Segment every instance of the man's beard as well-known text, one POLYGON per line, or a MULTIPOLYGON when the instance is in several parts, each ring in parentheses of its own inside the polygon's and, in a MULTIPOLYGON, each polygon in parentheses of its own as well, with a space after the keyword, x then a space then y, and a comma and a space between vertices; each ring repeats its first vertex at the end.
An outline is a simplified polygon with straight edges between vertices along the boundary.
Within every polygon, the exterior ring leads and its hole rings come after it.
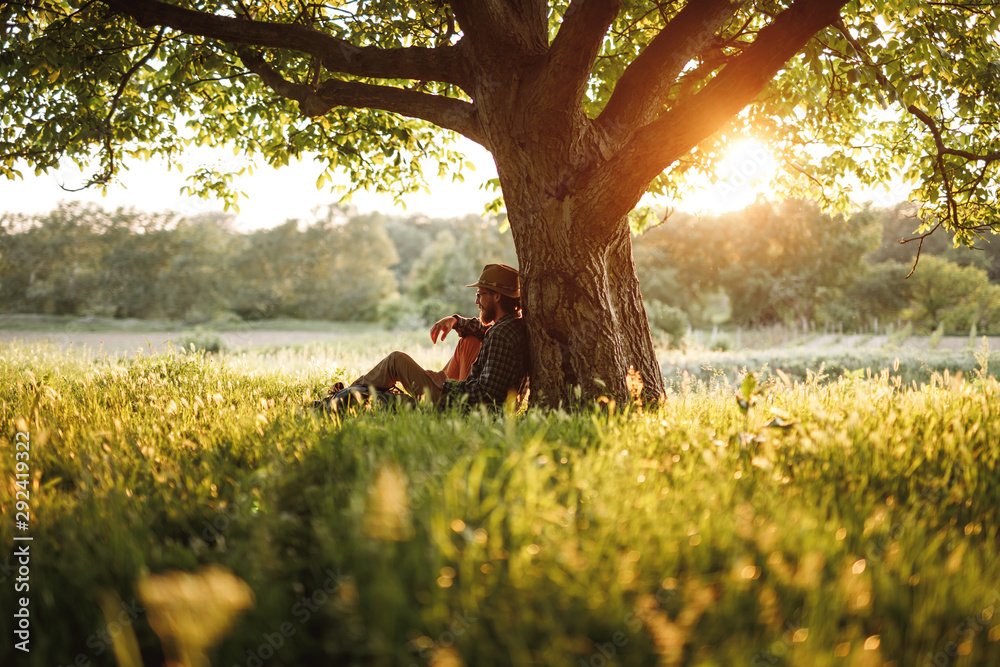
POLYGON ((496 304, 492 304, 488 307, 480 307, 480 319, 483 324, 490 324, 494 322, 496 318, 496 304))

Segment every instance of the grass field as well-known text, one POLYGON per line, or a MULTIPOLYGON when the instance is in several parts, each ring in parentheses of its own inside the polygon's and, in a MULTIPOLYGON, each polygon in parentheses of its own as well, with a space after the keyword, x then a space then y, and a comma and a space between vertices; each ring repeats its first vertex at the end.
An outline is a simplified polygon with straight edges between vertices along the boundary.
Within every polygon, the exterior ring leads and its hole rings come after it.
MULTIPOLYGON (((570 413, 532 410, 522 415, 375 413, 337 422, 301 408, 328 383, 351 375, 391 348, 418 346, 426 332, 379 338, 357 332, 337 341, 223 351, 99 357, 50 345, 0 343, 1 533, 5 547, 0 603, 8 619, 19 606, 14 535, 30 534, 30 654, 15 650, 9 631, 0 644, 0 665, 159 665, 165 661, 221 667, 277 665, 991 665, 1000 664, 1000 522, 1000 358, 986 350, 851 349, 666 353, 663 358, 670 389, 665 405, 570 413), (17 443, 29 438, 30 529, 15 531, 17 443), (744 412, 735 397, 743 365, 759 371, 760 386, 743 389, 753 404, 744 412)), ((442 364, 448 350, 424 345, 414 355, 429 365, 442 364)))

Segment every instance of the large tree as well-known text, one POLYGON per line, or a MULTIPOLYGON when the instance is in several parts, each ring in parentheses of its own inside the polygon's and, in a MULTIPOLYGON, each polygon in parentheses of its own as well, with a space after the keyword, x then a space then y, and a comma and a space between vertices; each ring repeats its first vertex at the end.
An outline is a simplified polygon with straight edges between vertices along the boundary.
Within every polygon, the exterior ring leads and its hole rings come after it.
MULTIPOLYGON (((0 7, 3 52, 0 56, 0 171, 12 177, 23 163, 45 171, 66 155, 95 167, 94 183, 106 183, 127 159, 157 154, 176 157, 187 143, 229 144, 279 165, 308 152, 349 173, 355 183, 401 192, 418 185, 422 157, 436 157, 443 167, 461 161, 447 142, 456 132, 486 147, 494 158, 523 277, 533 365, 533 391, 551 403, 569 397, 578 385, 586 398, 604 393, 623 397, 628 367, 638 369, 650 394, 663 391, 633 266, 628 215, 647 190, 671 191, 693 170, 710 170, 726 137, 752 131, 771 142, 791 171, 805 176, 785 183, 789 191, 818 193, 835 203, 853 183, 885 180, 895 168, 918 180, 926 231, 941 225, 968 241, 988 226, 996 198, 1000 75, 997 8, 990 2, 848 2, 844 0, 553 0, 355 0, 346 2, 210 0, 15 0, 0 7)), ((226 176, 204 171, 195 190, 224 193, 226 176)))

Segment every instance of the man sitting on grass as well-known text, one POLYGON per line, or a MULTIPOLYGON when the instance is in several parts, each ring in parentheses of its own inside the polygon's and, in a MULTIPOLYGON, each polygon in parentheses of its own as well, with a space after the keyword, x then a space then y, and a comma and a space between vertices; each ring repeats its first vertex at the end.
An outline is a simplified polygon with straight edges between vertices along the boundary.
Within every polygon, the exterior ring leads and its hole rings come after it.
POLYGON ((529 365, 526 328, 521 314, 519 276, 517 270, 504 264, 487 264, 478 281, 468 286, 477 288, 476 301, 479 311, 479 318, 465 318, 456 314, 441 319, 432 326, 430 333, 433 343, 443 340, 453 328, 461 338, 455 353, 442 371, 425 370, 408 355, 399 351, 392 352, 367 373, 355 380, 351 386, 387 390, 398 383, 415 398, 427 400, 440 407, 457 404, 484 405, 493 408, 501 407, 508 398, 522 396, 526 385, 529 365))

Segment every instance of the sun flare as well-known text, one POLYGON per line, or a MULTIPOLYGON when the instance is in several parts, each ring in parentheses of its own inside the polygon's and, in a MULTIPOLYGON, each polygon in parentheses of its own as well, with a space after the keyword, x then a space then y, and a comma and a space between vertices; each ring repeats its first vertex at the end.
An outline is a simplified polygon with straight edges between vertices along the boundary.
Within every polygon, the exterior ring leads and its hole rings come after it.
POLYGON ((759 139, 751 138, 742 138, 729 143, 715 168, 715 183, 706 176, 691 180, 690 189, 680 207, 690 212, 711 215, 742 209, 751 204, 760 196, 772 196, 772 180, 779 165, 768 145, 759 139))

